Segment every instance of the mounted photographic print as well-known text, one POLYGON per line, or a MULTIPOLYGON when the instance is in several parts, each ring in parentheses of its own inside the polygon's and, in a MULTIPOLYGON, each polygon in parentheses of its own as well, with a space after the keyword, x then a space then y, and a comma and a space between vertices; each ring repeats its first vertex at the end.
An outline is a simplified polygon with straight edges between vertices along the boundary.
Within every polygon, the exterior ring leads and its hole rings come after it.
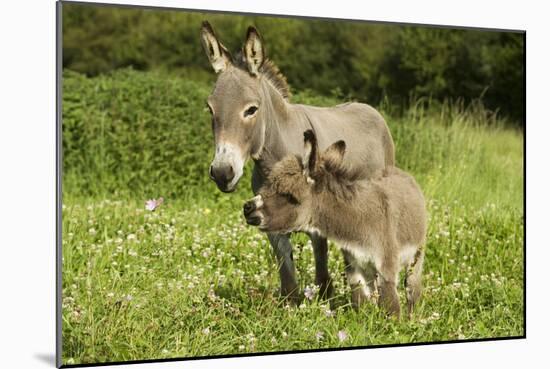
POLYGON ((252 355, 517 338, 525 338, 525 146, 525 32, 284 16, 275 16, 69 2, 58 3, 58 365, 67 366, 252 355))

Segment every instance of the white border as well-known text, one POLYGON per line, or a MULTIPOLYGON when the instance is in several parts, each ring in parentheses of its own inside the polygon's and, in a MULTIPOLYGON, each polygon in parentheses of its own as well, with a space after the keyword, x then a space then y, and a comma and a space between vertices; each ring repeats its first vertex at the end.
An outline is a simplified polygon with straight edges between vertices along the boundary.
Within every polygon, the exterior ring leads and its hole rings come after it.
MULTIPOLYGON (((23 367, 28 368, 53 367, 55 343, 55 284, 55 0, 50 0, 4 2, 0 14, 1 56, 0 155, 1 171, 0 274, 1 287, 0 308, 0 366, 10 368, 23 367)), ((548 346, 548 285, 545 280, 546 262, 550 260, 545 209, 549 207, 547 192, 548 128, 550 124, 547 113, 549 52, 546 12, 542 6, 516 1, 393 1, 373 2, 342 0, 335 2, 275 0, 270 3, 242 0, 230 4, 226 1, 204 0, 127 1, 121 0, 117 3, 284 14, 498 28, 527 29, 527 42, 528 192, 527 212, 528 314, 527 340, 443 345, 225 359, 119 366, 133 368, 214 368, 278 368, 282 366, 321 367, 338 367, 354 363, 371 367, 382 365, 433 368, 497 367, 509 368, 549 361, 544 351, 548 346)))

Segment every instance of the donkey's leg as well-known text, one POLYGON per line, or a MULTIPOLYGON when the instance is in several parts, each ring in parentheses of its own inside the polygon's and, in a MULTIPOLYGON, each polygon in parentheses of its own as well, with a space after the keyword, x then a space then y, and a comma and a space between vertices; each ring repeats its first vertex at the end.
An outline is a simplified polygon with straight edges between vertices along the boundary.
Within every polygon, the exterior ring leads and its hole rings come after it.
POLYGON ((380 294, 378 304, 392 315, 396 316, 398 319, 400 316, 400 307, 397 289, 397 283, 399 275, 398 259, 397 255, 386 255, 382 264, 379 269, 379 292, 380 294))
POLYGON ((421 246, 416 253, 413 260, 407 269, 405 281, 405 285, 407 301, 408 313, 409 317, 411 317, 412 311, 415 305, 420 298, 422 291, 422 273, 424 258, 424 250, 421 246))
POLYGON ((328 270, 328 246, 327 239, 316 233, 309 234, 312 242, 315 261, 315 277, 316 283, 320 288, 320 297, 325 298, 331 298, 333 294, 332 280, 328 270))
POLYGON ((292 254, 292 245, 290 242, 290 234, 275 234, 269 233, 268 238, 271 244, 277 259, 281 283, 281 294, 284 298, 288 298, 293 303, 299 303, 301 299, 296 278, 296 271, 292 254))
POLYGON ((355 257, 352 253, 342 248, 342 253, 344 257, 346 277, 351 288, 352 292, 352 305, 354 309, 358 309, 368 298, 365 289, 365 281, 363 277, 362 271, 355 257))

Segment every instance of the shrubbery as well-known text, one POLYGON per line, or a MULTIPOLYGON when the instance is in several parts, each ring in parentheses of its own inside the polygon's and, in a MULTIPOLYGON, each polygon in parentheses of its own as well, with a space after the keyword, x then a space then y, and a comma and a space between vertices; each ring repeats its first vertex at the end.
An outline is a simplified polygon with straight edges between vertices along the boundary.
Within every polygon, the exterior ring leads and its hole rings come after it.
MULTIPOLYGON (((126 69, 91 78, 68 70, 63 77, 63 128, 64 194, 75 196, 98 196, 151 197, 162 196, 194 201, 205 196, 223 201, 231 197, 219 192, 208 176, 208 168, 213 157, 214 146, 209 114, 204 104, 213 84, 155 72, 143 72, 126 69)), ((520 205, 522 200, 521 192, 510 191, 510 187, 522 186, 521 141, 515 131, 498 129, 503 123, 479 103, 465 105, 425 100, 418 100, 399 115, 387 104, 376 106, 386 118, 396 145, 396 157, 398 165, 416 175, 426 191, 437 191, 437 197, 455 198, 473 195, 477 198, 467 200, 482 204, 492 199, 514 197, 513 203, 520 205), (491 186, 468 186, 481 189, 480 193, 463 191, 469 181, 489 181, 491 186), (429 183, 431 177, 446 183, 429 183), (514 162, 508 161, 509 155, 513 155, 514 162)), ((322 96, 306 91, 292 96, 293 102, 322 106, 330 106, 343 102, 340 98, 322 96)), ((238 197, 250 195, 249 177, 251 165, 247 165, 242 183, 238 188, 238 197)))

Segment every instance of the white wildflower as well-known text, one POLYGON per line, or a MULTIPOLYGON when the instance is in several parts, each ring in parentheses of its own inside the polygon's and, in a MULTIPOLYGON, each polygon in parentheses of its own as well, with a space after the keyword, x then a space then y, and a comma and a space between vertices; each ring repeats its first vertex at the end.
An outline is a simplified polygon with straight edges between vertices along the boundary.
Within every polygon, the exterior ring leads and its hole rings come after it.
POLYGON ((342 330, 340 330, 337 334, 338 338, 340 342, 345 342, 343 341, 347 340, 348 336, 347 332, 346 332, 342 330))

